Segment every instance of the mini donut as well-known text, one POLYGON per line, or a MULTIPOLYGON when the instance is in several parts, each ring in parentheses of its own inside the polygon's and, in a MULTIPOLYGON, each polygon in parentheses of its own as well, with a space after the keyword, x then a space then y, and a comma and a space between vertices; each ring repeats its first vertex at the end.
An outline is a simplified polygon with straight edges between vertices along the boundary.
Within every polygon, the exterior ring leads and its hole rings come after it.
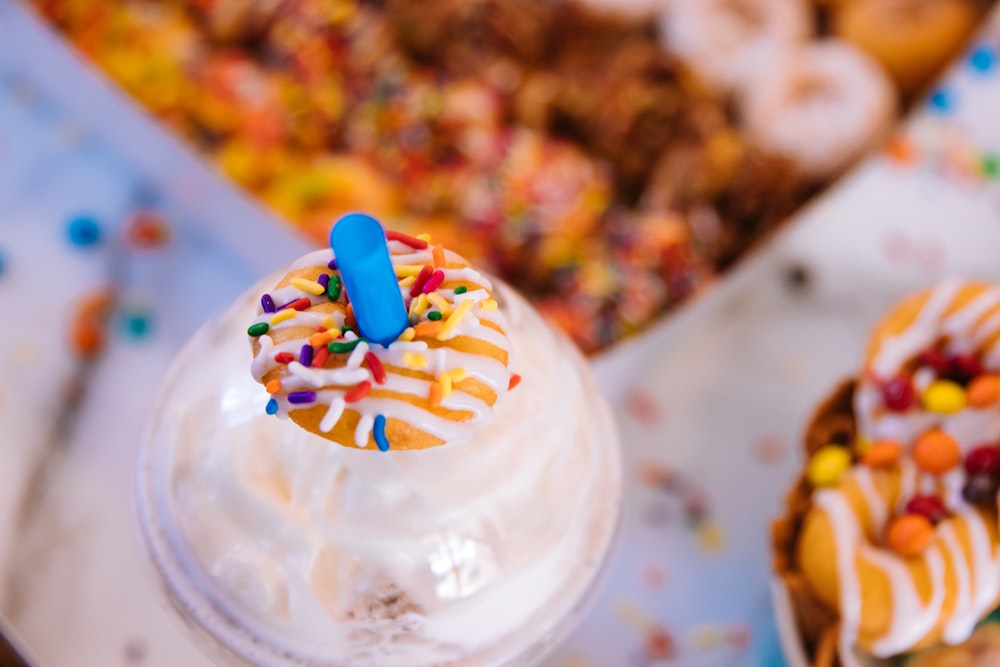
POLYGON ((790 47, 806 41, 814 31, 808 6, 801 0, 675 0, 667 5, 661 19, 661 35, 667 48, 682 58, 703 80, 706 85, 720 93, 740 92, 757 84, 761 69, 769 66, 790 47))
POLYGON ((975 28, 978 19, 976 9, 966 0, 866 0, 838 3, 832 19, 832 29, 834 33, 856 44, 880 62, 905 94, 914 92, 953 57, 975 28))
POLYGON ((811 456, 807 476, 790 505, 805 503, 793 552, 795 566, 813 595, 828 608, 837 610, 841 655, 857 646, 869 655, 884 658, 968 640, 978 623, 1000 603, 1000 529, 997 512, 997 491, 1000 486, 1000 288, 982 283, 951 281, 902 302, 874 330, 865 358, 864 371, 842 398, 825 404, 806 437, 811 456), (842 474, 830 466, 838 458, 846 461, 842 474), (826 445, 816 439, 819 431, 828 433, 826 445), (831 423, 844 437, 832 436, 831 423))
POLYGON ((895 105, 894 94, 891 84, 877 63, 848 43, 831 39, 804 47, 773 65, 754 87, 747 89, 740 99, 740 107, 748 139, 761 148, 783 155, 795 163, 808 178, 820 179, 835 173, 856 158, 883 133, 893 119, 895 105))
POLYGON ((266 412, 286 417, 318 436, 347 447, 414 450, 467 441, 476 425, 488 421, 497 402, 506 394, 512 377, 508 367, 511 348, 507 335, 507 323, 494 298, 491 283, 457 254, 423 240, 389 231, 389 252, 408 311, 411 326, 386 347, 361 338, 332 250, 319 250, 298 260, 272 290, 262 296, 257 318, 249 328, 253 348, 252 376, 272 394, 266 412))

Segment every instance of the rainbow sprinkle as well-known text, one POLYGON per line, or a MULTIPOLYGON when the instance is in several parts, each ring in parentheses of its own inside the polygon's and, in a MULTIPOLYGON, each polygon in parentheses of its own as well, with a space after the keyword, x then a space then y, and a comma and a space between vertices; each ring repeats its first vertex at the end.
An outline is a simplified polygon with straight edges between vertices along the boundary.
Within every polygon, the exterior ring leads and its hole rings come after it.
POLYGON ((247 330, 247 334, 252 337, 258 337, 267 333, 270 327, 268 323, 262 322, 251 325, 247 330))
POLYGON ((315 391, 300 391, 289 393, 287 397, 288 402, 292 404, 308 404, 316 401, 317 395, 315 391))
POLYGON ((265 413, 268 415, 275 415, 278 410, 278 403, 274 398, 270 398, 265 407, 265 413))
POLYGON ((390 443, 389 443, 385 433, 386 419, 384 415, 380 414, 375 417, 373 428, 373 437, 380 451, 385 452, 390 449, 390 443))
POLYGON ((275 313, 270 319, 270 325, 274 326, 281 323, 296 317, 298 311, 294 309, 288 308, 275 313))
POLYGON ((405 365, 414 368, 423 368, 427 366, 427 358, 426 356, 411 352, 407 352, 403 354, 402 360, 405 365))
POLYGON ((275 304, 272 297, 268 294, 264 294, 261 298, 261 307, 263 312, 267 314, 274 313, 276 309, 275 304))
POLYGON ((474 302, 470 300, 465 300, 458 304, 455 309, 444 324, 437 336, 437 340, 444 340, 455 330, 472 308, 474 302))
POLYGON ((301 278, 294 278, 289 281, 292 286, 300 290, 318 297, 326 291, 324 287, 317 282, 308 280, 301 278))

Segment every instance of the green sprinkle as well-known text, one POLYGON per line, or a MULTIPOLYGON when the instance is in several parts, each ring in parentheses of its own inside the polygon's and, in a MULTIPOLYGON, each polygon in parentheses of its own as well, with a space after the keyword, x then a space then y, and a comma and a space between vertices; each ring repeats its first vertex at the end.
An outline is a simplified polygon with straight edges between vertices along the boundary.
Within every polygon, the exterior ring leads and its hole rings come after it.
POLYGON ((332 301, 337 301, 341 293, 341 286, 342 284, 340 275, 332 275, 327 286, 326 293, 327 297, 332 301))
POLYGON ((343 353, 347 353, 353 351, 361 341, 361 339, 356 339, 352 341, 334 341, 329 343, 327 347, 329 352, 338 354, 343 353))
POLYGON ((982 157, 981 166, 983 172, 987 177, 992 179, 1000 177, 1000 155, 996 154, 987 154, 982 157))
POLYGON ((456 295, 461 294, 463 294, 467 292, 467 287, 463 285, 456 288, 455 288, 454 292, 456 295))
POLYGON ((269 331, 269 324, 265 322, 261 322, 253 324, 249 327, 247 331, 248 335, 254 337, 258 337, 265 334, 269 331))
POLYGON ((430 311, 427 315, 428 319, 432 321, 438 321, 442 319, 442 314, 437 311, 430 311))
POLYGON ((347 324, 343 325, 341 331, 342 335, 347 333, 353 331, 352 327, 348 326, 347 324))

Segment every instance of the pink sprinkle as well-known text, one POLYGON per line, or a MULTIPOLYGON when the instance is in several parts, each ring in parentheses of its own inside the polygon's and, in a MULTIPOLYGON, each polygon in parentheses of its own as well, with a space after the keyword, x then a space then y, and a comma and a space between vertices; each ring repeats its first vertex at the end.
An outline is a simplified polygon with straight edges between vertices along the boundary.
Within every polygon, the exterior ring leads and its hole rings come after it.
POLYGON ((428 264, 422 268, 417 277, 410 290, 410 296, 415 297, 420 294, 425 284, 434 272, 434 270, 432 266, 428 264))
POLYGON ((429 294, 436 290, 443 282, 445 277, 444 273, 440 270, 436 270, 424 284, 421 291, 425 294, 429 294))

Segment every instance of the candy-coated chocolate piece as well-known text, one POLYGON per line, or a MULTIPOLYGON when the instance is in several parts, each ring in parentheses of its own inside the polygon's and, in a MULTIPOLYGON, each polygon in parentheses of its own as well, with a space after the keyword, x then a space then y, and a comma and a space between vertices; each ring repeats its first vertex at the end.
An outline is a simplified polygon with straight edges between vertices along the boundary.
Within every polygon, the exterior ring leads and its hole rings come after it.
POLYGON ((976 447, 969 451, 965 458, 964 467, 967 474, 971 476, 979 474, 997 475, 1000 476, 1000 447, 992 444, 985 444, 976 447))
POLYGON ((933 524, 925 515, 907 513, 892 519, 887 527, 885 539, 888 546, 899 555, 906 557, 916 556, 923 552, 933 541, 935 532, 933 524))
POLYGON ((922 515, 929 519, 933 523, 937 523, 943 520, 949 516, 949 512, 941 496, 930 494, 914 496, 906 503, 905 510, 908 513, 922 515))
POLYGON ((932 429, 919 436, 912 446, 912 455, 917 465, 924 471, 935 475, 947 473, 961 463, 962 454, 959 446, 955 439, 940 429, 932 429))
POLYGON ((965 408, 967 404, 966 392, 960 385, 955 382, 947 380, 936 380, 924 392, 921 399, 924 408, 929 411, 940 414, 954 414, 965 408))
POLYGON ((906 375, 899 375, 887 381, 882 387, 882 393, 885 404, 888 409, 895 412, 904 412, 910 409, 916 402, 916 394, 910 377, 906 375))
POLYGON ((992 374, 982 374, 975 378, 969 385, 967 389, 967 397, 968 405, 973 408, 985 408, 996 404, 1000 399, 1000 375, 992 374))
POLYGON ((918 357, 918 363, 922 366, 932 368, 938 377, 943 377, 949 372, 950 366, 948 357, 941 351, 932 348, 924 351, 918 357))
POLYGON ((828 445, 819 449, 810 459, 807 469, 807 477, 814 486, 820 487, 836 485, 851 466, 851 457, 849 452, 843 447, 835 445, 828 445))
POLYGON ((862 455, 862 462, 866 465, 873 468, 888 468, 897 464, 902 457, 904 452, 904 447, 899 442, 887 440, 873 442, 862 455))
POLYGON ((949 359, 949 365, 948 376, 955 381, 961 384, 966 384, 976 377, 982 374, 984 370, 982 364, 978 358, 971 354, 957 354, 949 359))
POLYGON ((981 474, 971 476, 967 481, 962 490, 962 496, 968 503, 983 507, 995 507, 997 503, 997 493, 1000 486, 1000 480, 996 475, 981 474))

